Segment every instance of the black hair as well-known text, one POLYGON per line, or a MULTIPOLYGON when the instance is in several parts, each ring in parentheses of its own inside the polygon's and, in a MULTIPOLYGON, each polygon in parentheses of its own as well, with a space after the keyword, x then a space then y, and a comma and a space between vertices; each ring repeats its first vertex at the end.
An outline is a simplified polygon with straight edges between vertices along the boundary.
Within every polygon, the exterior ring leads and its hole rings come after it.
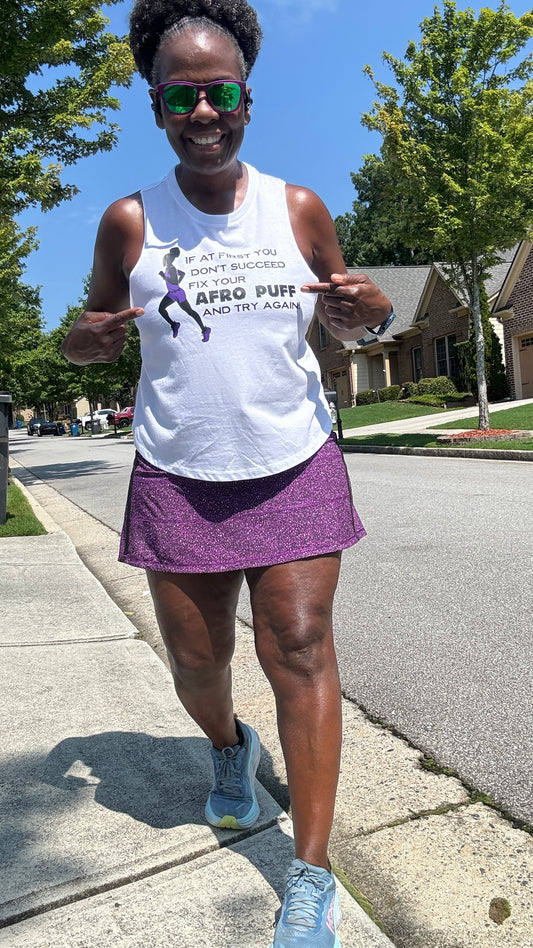
POLYGON ((154 65, 162 38, 171 32, 178 32, 181 21, 192 21, 197 20, 205 26, 209 22, 216 29, 224 31, 233 39, 241 53, 244 66, 244 79, 248 78, 261 46, 262 34, 255 11, 246 0, 136 0, 130 16, 130 28, 129 39, 133 55, 140 74, 149 82, 153 82, 154 65))

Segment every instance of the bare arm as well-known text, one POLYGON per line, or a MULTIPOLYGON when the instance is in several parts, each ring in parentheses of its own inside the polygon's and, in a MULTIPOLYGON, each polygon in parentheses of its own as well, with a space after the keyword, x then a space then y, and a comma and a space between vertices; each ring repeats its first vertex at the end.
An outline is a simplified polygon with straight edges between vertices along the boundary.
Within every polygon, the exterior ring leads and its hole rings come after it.
POLYGON ((95 248, 92 275, 85 312, 73 325, 62 345, 63 352, 68 360, 81 366, 96 362, 112 362, 120 356, 124 345, 128 321, 142 315, 143 309, 129 307, 129 276, 141 252, 143 240, 143 220, 142 207, 139 194, 116 202, 107 209, 100 223, 95 248))
POLYGON ((342 341, 348 341, 365 336, 365 326, 374 327, 379 326, 393 310, 390 301, 369 278, 362 274, 347 274, 338 243, 334 224, 323 202, 312 191, 287 184, 287 198, 292 226, 299 248, 320 282, 304 285, 302 291, 319 293, 316 310, 319 319, 334 337, 342 341))

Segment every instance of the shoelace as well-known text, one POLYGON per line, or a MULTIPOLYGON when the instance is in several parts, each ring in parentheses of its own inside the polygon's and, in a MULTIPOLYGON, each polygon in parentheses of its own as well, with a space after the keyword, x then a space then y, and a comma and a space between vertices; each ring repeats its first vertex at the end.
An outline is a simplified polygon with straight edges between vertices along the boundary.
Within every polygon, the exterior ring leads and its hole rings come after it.
POLYGON ((240 770, 238 763, 238 754, 225 756, 223 759, 216 757, 216 772, 215 776, 216 790, 226 796, 233 797, 238 797, 242 796, 242 790, 240 770))
POLYGON ((289 898, 286 916, 286 920, 289 924, 302 927, 315 928, 319 918, 320 910, 320 896, 325 887, 325 882, 318 878, 312 878, 306 869, 302 869, 298 874, 290 877, 288 881, 287 894, 289 898))

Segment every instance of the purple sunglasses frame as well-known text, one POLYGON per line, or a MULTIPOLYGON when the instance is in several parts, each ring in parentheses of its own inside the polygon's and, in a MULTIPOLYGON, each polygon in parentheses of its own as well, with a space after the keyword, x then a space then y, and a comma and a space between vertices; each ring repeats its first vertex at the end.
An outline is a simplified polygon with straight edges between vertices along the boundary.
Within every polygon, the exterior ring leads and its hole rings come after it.
POLYGON ((189 115, 193 112, 197 105, 199 100, 199 93, 205 92, 208 102, 215 111, 220 114, 231 114, 237 111, 246 98, 247 82, 230 79, 224 80, 216 80, 204 84, 200 84, 176 80, 158 84, 155 88, 163 103, 167 111, 173 115, 189 115), (187 112, 175 112, 169 108, 164 95, 164 90, 169 87, 178 85, 196 89, 196 100, 191 109, 187 112), (214 105, 209 95, 209 89, 215 86, 226 84, 229 83, 239 86, 241 94, 237 106, 231 110, 221 110, 214 105))

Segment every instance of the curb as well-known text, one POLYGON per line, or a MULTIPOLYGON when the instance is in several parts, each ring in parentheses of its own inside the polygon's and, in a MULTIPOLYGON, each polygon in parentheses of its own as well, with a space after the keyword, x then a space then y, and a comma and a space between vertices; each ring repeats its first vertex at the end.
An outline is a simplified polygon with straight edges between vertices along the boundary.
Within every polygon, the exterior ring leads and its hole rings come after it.
POLYGON ((533 461, 533 451, 476 449, 460 448, 431 448, 404 446, 366 445, 345 444, 341 441, 339 445, 342 453, 401 454, 415 456, 475 458, 477 459, 511 461, 533 461))

